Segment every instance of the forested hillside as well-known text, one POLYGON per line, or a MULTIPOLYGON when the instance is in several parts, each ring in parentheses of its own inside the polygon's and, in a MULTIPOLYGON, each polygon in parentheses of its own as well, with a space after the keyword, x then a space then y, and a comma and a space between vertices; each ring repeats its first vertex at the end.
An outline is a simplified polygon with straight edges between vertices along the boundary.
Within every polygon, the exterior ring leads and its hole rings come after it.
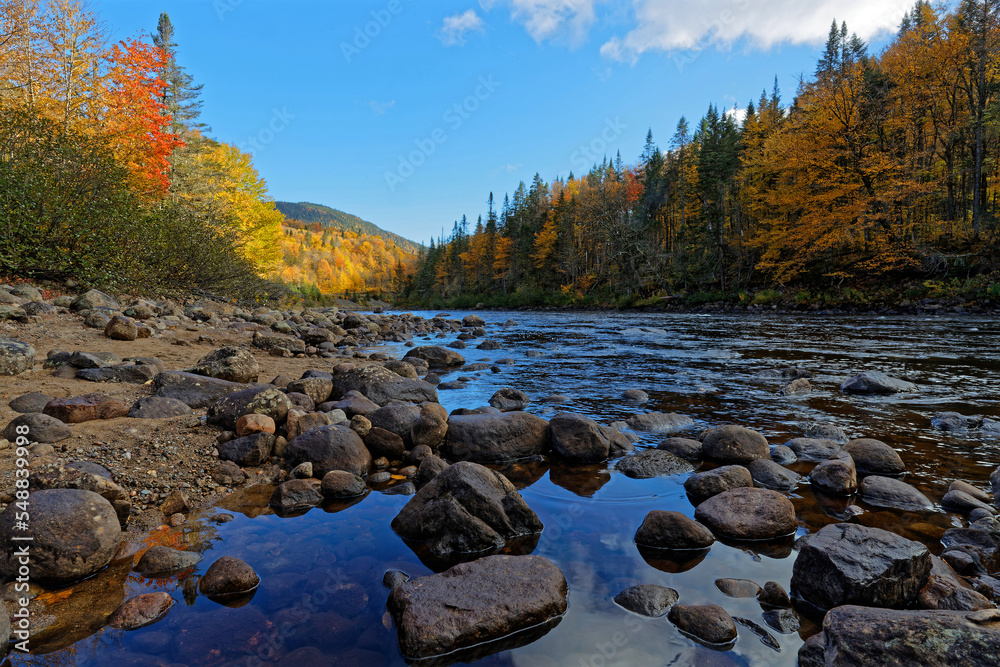
POLYGON ((804 301, 833 290, 860 290, 896 299, 950 291, 975 296, 1000 296, 997 262, 997 173, 1000 155, 1000 4, 967 0, 951 11, 920 1, 907 13, 892 44, 876 55, 844 25, 833 24, 826 47, 813 76, 801 82, 792 100, 785 101, 776 85, 737 114, 712 107, 694 124, 682 117, 661 148, 651 132, 638 160, 627 164, 620 155, 581 174, 547 183, 538 175, 499 204, 490 195, 485 214, 473 228, 464 216, 449 237, 435 242, 420 264, 409 298, 415 302, 482 298, 495 304, 562 303, 617 299, 619 303, 654 303, 667 296, 698 300, 729 297, 764 302, 792 293, 804 301))
POLYGON ((307 224, 316 223, 322 227, 354 232, 361 235, 382 237, 391 242, 406 252, 412 254, 416 254, 420 248, 419 244, 380 228, 374 224, 359 217, 342 211, 318 204, 304 202, 296 203, 277 201, 276 206, 286 218, 307 224))

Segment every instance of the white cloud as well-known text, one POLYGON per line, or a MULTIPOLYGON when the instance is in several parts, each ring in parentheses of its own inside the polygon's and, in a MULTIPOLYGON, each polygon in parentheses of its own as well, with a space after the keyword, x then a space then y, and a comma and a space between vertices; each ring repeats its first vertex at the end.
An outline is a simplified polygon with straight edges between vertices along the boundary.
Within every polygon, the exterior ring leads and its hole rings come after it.
POLYGON ((742 125, 747 116, 747 109, 735 106, 723 112, 725 115, 733 118, 737 125, 742 125))
POLYGON ((384 115, 386 111, 395 105, 395 100, 391 100, 384 103, 380 103, 375 100, 371 100, 369 105, 374 112, 378 115, 384 115))
POLYGON ((530 36, 537 42, 554 39, 566 38, 573 43, 579 43, 584 39, 595 21, 595 6, 599 0, 480 0, 480 5, 487 12, 495 5, 504 2, 511 6, 511 15, 514 20, 524 25, 530 36))
POLYGON ((602 56, 619 61, 633 62, 642 54, 649 51, 699 50, 711 45, 726 46, 744 38, 752 47, 765 49, 781 43, 822 43, 827 37, 832 19, 847 21, 848 29, 866 40, 896 28, 903 14, 913 6, 913 0, 756 0, 700 0, 696 2, 677 0, 633 0, 638 25, 624 36, 611 38, 601 48, 602 56))
POLYGON ((484 22, 472 8, 463 13, 450 16, 445 18, 442 25, 437 34, 438 39, 446 46, 464 45, 466 33, 472 31, 483 32, 485 28, 484 22))

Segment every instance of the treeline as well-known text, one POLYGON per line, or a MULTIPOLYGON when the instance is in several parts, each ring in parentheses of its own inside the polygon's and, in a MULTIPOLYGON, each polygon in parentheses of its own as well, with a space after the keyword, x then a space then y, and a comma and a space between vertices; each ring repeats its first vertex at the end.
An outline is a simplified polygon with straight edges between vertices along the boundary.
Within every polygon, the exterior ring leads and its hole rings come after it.
POLYGON ((285 219, 281 241, 282 265, 279 275, 280 280, 313 302, 322 302, 325 295, 397 295, 406 285, 415 268, 416 255, 380 235, 372 235, 295 220, 285 219))
POLYGON ((790 287, 820 291, 840 287, 878 289, 913 281, 939 287, 945 279, 995 296, 997 258, 997 172, 1000 159, 1000 2, 965 0, 952 12, 920 0, 905 16, 895 39, 881 54, 872 55, 863 41, 835 22, 813 78, 801 81, 793 102, 784 104, 777 83, 739 114, 711 107, 693 127, 682 117, 665 149, 655 144, 651 130, 636 164, 624 164, 620 156, 595 166, 586 174, 545 183, 538 175, 497 206, 490 193, 487 212, 472 229, 465 217, 423 254, 409 293, 413 303, 476 298, 499 304, 579 302, 594 299, 654 302, 663 297, 771 293, 790 287))
POLYGON ((200 121, 200 89, 179 63, 173 25, 165 13, 150 36, 110 44, 95 13, 82 0, 0 0, 0 276, 65 280, 135 292, 206 293, 229 298, 256 299, 281 296, 289 290, 269 279, 281 269, 282 219, 248 153, 206 137, 207 127, 200 121))

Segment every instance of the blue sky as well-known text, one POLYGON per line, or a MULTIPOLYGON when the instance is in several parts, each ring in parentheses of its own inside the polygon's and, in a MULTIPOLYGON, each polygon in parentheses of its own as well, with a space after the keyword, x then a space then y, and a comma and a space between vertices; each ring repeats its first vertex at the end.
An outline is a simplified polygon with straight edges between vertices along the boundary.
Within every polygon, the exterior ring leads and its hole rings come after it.
POLYGON ((203 87, 203 117, 215 138, 253 151, 256 165, 277 200, 318 202, 350 212, 413 240, 426 242, 466 213, 472 222, 485 211, 490 190, 499 199, 538 172, 544 180, 586 171, 592 162, 620 150, 626 163, 636 162, 649 127, 659 145, 666 147, 681 115, 696 123, 711 102, 727 109, 756 98, 777 77, 786 102, 792 98, 800 75, 812 73, 834 16, 879 49, 912 2, 905 0, 623 0, 481 0, 477 1, 355 0, 97 0, 93 3, 115 40, 154 30, 160 10, 168 12, 176 28, 181 63, 203 87))

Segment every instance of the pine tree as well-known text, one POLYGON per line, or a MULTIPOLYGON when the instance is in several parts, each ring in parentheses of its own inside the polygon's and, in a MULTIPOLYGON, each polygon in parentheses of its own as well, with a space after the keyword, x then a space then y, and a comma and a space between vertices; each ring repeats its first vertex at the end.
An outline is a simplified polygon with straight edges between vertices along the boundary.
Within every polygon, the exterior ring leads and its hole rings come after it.
POLYGON ((175 34, 174 27, 167 13, 160 14, 156 32, 153 37, 153 43, 167 54, 167 62, 160 75, 166 84, 161 101, 171 116, 171 132, 188 142, 194 133, 202 133, 210 128, 198 120, 200 115, 203 102, 199 99, 204 84, 193 85, 193 79, 177 61, 177 45, 174 40, 175 34))

